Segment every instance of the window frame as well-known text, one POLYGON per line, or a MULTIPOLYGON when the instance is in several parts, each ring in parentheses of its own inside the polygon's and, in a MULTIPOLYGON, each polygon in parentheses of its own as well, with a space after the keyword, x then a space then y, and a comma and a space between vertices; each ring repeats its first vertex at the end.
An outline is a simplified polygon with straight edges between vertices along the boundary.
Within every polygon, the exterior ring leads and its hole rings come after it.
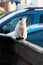
POLYGON ((41 16, 43 16, 43 14, 40 14, 39 23, 40 24, 42 24, 41 20, 41 16))

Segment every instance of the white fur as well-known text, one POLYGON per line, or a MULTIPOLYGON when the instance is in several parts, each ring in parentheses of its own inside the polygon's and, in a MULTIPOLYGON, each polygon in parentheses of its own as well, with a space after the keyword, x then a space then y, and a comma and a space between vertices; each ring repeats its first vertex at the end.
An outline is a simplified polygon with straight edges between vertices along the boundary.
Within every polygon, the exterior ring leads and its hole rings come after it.
POLYGON ((17 38, 21 37, 25 39, 27 38, 27 33, 26 22, 26 18, 23 18, 22 20, 18 22, 16 26, 14 31, 10 33, 6 34, 9 36, 14 37, 12 38, 17 38))
POLYGON ((27 34, 26 23, 26 18, 22 18, 22 20, 18 22, 18 23, 15 28, 15 31, 14 36, 17 38, 21 37, 25 39, 27 38, 27 34))

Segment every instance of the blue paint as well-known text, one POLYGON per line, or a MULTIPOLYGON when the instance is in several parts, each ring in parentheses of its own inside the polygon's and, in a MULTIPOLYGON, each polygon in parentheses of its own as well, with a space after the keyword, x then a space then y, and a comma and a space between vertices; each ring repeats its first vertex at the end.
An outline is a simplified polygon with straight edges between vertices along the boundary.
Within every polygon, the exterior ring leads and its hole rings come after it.
POLYGON ((28 35, 26 40, 29 42, 30 42, 37 45, 41 47, 43 47, 43 30, 40 29, 40 30, 35 31, 35 30, 32 32, 30 32, 26 35, 28 35))
POLYGON ((28 34, 38 31, 43 30, 43 27, 40 27, 38 28, 27 30, 27 34, 28 34))

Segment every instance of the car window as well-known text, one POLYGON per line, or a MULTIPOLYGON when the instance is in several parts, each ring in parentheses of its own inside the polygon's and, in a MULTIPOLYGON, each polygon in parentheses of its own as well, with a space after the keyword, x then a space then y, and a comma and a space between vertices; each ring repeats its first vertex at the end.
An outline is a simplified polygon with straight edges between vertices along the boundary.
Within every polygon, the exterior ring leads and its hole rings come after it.
POLYGON ((43 31, 38 31, 28 34, 26 41, 27 39, 27 41, 37 45, 43 47, 43 31))
MULTIPOLYGON (((3 30, 1 31, 0 29, 1 34, 4 29, 5 33, 4 31, 5 34, 7 30, 7 33, 10 32, 14 31, 16 24, 18 23, 19 17, 18 17, 15 18, 9 21, 4 25, 3 25, 1 29, 3 30)), ((27 18, 26 23, 27 27, 28 26, 33 24, 34 16, 31 14, 27 15, 21 16, 20 17, 24 17, 25 18, 26 17, 27 18)))
POLYGON ((34 20, 34 15, 33 14, 29 14, 28 16, 27 14, 27 23, 26 21, 27 26, 32 25, 34 20))
MULTIPOLYGON (((4 25, 0 28, 0 33, 8 33, 14 31, 16 26, 19 21, 19 17, 16 17, 18 18, 15 18, 11 20, 4 25)), ((26 18, 24 17, 28 18, 25 16, 19 16, 21 17, 23 17, 26 18)))
POLYGON ((6 32, 10 32, 14 30, 16 25, 18 22, 18 18, 15 18, 11 20, 4 25, 3 24, 2 29, 6 32))
POLYGON ((43 23, 43 13, 40 17, 39 23, 43 23))

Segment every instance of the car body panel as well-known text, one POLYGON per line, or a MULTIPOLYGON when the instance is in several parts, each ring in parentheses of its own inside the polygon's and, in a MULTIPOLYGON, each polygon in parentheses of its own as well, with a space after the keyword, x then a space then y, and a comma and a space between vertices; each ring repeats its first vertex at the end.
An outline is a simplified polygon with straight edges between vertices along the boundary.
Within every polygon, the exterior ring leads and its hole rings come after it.
POLYGON ((27 27, 27 34, 30 33, 37 32, 35 31, 43 30, 43 24, 33 24, 35 25, 31 25, 27 27))

